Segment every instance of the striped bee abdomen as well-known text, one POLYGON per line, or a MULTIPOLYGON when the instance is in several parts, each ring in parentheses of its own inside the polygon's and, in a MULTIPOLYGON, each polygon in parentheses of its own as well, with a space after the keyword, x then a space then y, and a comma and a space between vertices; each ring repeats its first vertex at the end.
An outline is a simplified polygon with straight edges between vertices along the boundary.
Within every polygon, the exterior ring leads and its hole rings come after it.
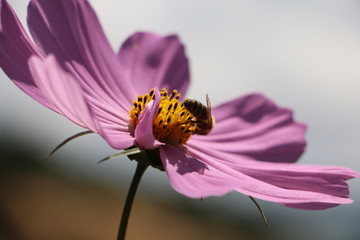
POLYGON ((203 120, 208 118, 208 111, 207 107, 200 102, 196 100, 192 99, 186 99, 183 103, 186 109, 190 112, 199 120, 203 120))

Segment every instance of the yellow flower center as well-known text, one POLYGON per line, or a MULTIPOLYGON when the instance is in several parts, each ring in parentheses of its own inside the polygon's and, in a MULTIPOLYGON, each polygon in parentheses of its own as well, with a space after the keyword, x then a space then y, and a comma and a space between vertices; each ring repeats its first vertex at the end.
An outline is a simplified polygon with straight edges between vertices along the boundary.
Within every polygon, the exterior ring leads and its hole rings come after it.
MULTIPOLYGON (((158 141, 175 145, 181 145, 186 143, 192 135, 196 133, 196 124, 195 117, 185 107, 183 103, 179 101, 180 95, 175 89, 170 95, 166 89, 162 89, 160 93, 161 97, 159 107, 156 115, 153 121, 153 132, 154 136, 158 141)), ((130 112, 130 128, 135 129, 139 121, 138 118, 149 102, 154 99, 154 88, 147 94, 138 96, 137 100, 133 100, 134 103, 130 112)))

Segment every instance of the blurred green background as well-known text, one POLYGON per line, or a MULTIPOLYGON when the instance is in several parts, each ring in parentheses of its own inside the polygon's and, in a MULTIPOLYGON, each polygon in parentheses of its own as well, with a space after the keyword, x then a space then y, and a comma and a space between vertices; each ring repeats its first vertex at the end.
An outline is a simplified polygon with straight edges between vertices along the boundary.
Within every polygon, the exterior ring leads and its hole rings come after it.
MULTIPOLYGON (((249 92, 261 92, 272 98, 280 105, 295 109, 295 118, 308 124, 308 149, 300 162, 306 164, 339 165, 360 171, 360 106, 360 10, 359 1, 352 0, 304 1, 252 1, 236 0, 214 1, 186 0, 182 1, 164 0, 145 1, 91 0, 93 5, 115 50, 129 34, 139 30, 149 30, 165 34, 178 33, 186 46, 191 63, 192 84, 188 96, 202 100, 207 92, 214 105, 249 92)), ((115 239, 124 198, 136 165, 124 158, 110 161, 97 165, 97 161, 115 152, 97 135, 88 135, 69 143, 48 161, 42 160, 58 143, 69 136, 83 130, 66 119, 41 106, 24 94, 1 72, 0 77, 0 187, 0 239, 115 239)), ((292 209, 259 200, 269 220, 270 230, 265 228, 256 208, 246 196, 235 192, 219 198, 208 198, 203 201, 189 199, 175 192, 169 185, 166 174, 151 168, 146 172, 138 192, 130 221, 128 239, 301 239, 360 240, 360 180, 350 181, 352 197, 356 203, 322 211, 308 211, 292 209)), ((25 24, 27 1, 13 0, 11 3, 25 24)))

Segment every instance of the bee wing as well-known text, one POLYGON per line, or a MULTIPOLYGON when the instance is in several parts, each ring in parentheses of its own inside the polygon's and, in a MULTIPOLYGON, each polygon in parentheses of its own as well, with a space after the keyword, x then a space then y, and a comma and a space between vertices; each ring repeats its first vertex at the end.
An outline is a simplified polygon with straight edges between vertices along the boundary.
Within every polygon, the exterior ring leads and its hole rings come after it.
POLYGON ((211 113, 211 104, 210 100, 208 96, 208 94, 206 94, 206 100, 208 113, 212 114, 211 113))
POLYGON ((210 129, 212 129, 214 124, 214 119, 211 113, 211 106, 210 97, 209 99, 208 94, 206 94, 207 109, 208 121, 208 125, 210 129))

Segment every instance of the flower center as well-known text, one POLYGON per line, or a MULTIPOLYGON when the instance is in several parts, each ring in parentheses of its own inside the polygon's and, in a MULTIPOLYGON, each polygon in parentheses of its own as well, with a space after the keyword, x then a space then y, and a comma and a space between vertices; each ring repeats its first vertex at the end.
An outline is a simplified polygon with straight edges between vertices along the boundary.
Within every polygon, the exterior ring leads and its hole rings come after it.
MULTIPOLYGON (((160 93, 161 97, 159 107, 156 115, 152 123, 154 136, 158 141, 175 145, 181 145, 186 143, 193 134, 196 134, 196 119, 192 113, 185 107, 183 103, 179 101, 180 95, 175 89, 169 94, 166 89, 162 89, 160 93)), ((147 94, 138 96, 137 100, 134 100, 134 103, 130 112, 130 128, 135 129, 139 121, 138 118, 149 102, 155 98, 154 89, 153 89, 147 94)))

